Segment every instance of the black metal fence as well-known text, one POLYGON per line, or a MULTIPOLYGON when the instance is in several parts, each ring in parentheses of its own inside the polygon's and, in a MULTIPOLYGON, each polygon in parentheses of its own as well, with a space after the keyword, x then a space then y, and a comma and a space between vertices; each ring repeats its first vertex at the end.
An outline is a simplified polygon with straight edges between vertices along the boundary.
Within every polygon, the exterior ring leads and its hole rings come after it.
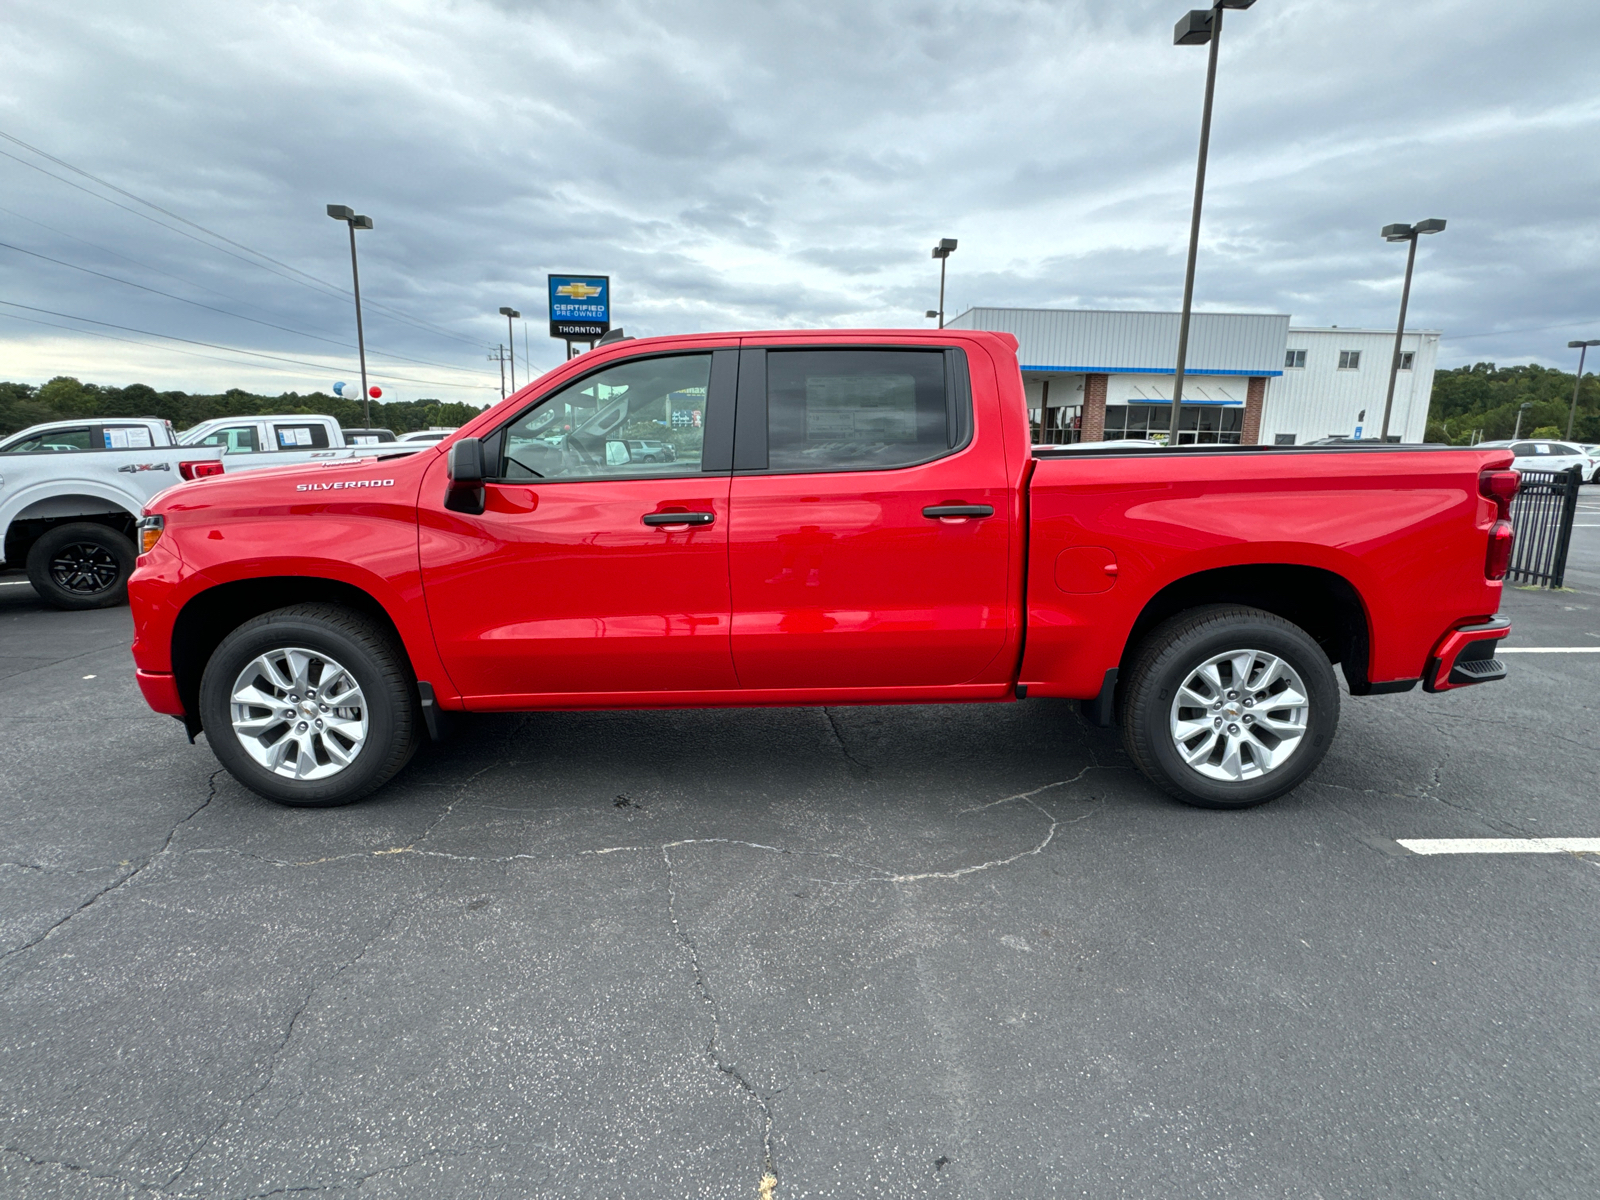
POLYGON ((1581 471, 1575 467, 1567 471, 1557 472, 1521 471, 1521 487, 1511 506, 1511 519, 1515 533, 1512 561, 1508 576, 1512 583, 1562 588, 1581 479, 1581 471))

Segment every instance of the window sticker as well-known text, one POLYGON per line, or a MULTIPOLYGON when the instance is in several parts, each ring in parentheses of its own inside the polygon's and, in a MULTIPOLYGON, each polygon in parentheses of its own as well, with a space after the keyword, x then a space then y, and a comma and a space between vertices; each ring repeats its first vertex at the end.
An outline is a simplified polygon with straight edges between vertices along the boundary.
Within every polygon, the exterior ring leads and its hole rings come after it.
POLYGON ((806 441, 811 442, 866 441, 885 443, 915 442, 917 434, 916 385, 912 374, 856 375, 806 376, 806 441))
POLYGON ((153 447, 153 442, 149 429, 144 427, 111 427, 103 429, 104 445, 109 449, 144 448, 153 447))
POLYGON ((278 427, 277 432, 280 446, 286 448, 313 445, 312 432, 308 427, 278 427))

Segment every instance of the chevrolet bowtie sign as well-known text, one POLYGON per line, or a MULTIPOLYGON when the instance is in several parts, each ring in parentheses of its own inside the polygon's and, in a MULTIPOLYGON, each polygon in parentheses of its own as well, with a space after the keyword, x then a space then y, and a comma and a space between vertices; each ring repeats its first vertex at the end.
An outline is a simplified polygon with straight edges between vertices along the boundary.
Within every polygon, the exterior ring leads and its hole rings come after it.
POLYGON ((550 337, 573 341, 594 341, 610 330, 610 299, 609 276, 549 275, 550 337))

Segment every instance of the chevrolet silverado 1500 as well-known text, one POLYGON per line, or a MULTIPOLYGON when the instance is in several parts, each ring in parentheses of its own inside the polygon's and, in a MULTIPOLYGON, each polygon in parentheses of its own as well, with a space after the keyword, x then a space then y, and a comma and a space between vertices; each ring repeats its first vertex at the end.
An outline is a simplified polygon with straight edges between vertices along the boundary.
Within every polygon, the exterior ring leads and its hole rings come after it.
POLYGON ((1496 615, 1511 544, 1509 452, 1420 447, 1033 447, 1013 339, 998 333, 949 330, 700 335, 613 343, 558 367, 446 439, 411 456, 316 464, 201 480, 155 498, 141 524, 142 554, 131 584, 138 680, 150 705, 205 733, 219 760, 246 786, 289 805, 342 804, 382 785, 451 711, 1009 701, 1030 697, 1077 698, 1092 722, 1121 725, 1130 757, 1156 783, 1186 802, 1225 809, 1260 803, 1293 788, 1319 764, 1338 725, 1340 665, 1350 694, 1444 690, 1503 677, 1493 650, 1510 626, 1496 615))

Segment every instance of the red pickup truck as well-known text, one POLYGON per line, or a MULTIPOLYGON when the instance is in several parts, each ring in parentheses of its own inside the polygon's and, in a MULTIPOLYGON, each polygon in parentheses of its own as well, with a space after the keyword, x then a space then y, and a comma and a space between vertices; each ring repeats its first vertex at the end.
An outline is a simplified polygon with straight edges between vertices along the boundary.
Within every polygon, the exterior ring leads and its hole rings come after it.
POLYGON ((712 334, 615 342, 565 363, 438 445, 415 454, 223 475, 162 492, 141 521, 142 554, 130 584, 138 681, 151 707, 206 732, 217 758, 244 785, 288 805, 336 805, 368 793, 393 776, 450 711, 1010 701, 1031 697, 1078 698, 1092 721, 1121 724, 1130 757, 1156 783, 1187 803, 1233 809, 1273 799, 1305 779, 1329 748, 1340 710, 1339 663, 1351 695, 1449 689, 1504 677, 1493 651, 1510 624, 1496 617, 1511 546, 1509 452, 1413 447, 1033 446, 1014 338, 990 332, 946 330, 712 334))

